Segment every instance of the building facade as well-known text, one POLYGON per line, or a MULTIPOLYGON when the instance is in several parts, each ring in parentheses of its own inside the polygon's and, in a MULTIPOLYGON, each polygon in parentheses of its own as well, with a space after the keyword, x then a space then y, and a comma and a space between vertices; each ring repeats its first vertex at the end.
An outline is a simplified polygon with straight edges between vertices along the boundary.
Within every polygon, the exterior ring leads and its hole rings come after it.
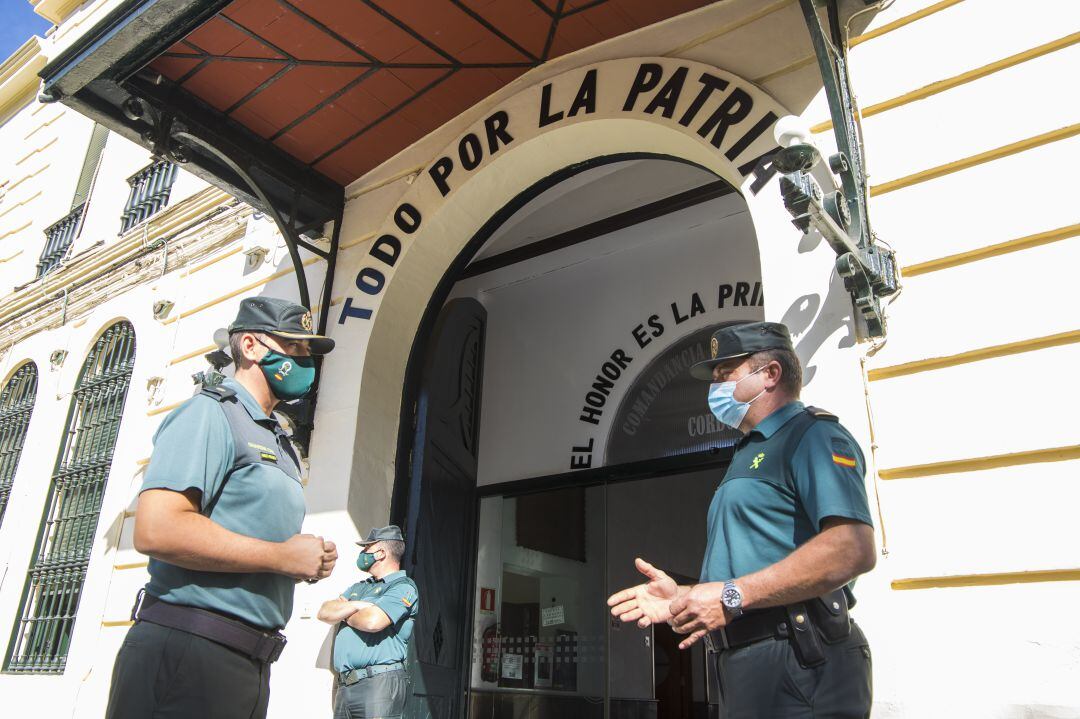
MULTIPOLYGON (((642 556, 689 582, 699 576, 707 504, 736 438, 711 419, 702 387, 685 376, 717 325, 761 318, 788 324, 805 369, 805 401, 835 411, 863 445, 881 559, 858 583, 856 615, 874 649, 875 717, 1080 716, 1080 632, 1064 619, 1080 597, 1080 561, 1070 528, 1078 464, 1077 385, 1054 372, 1076 366, 1080 332, 1070 283, 1080 229, 1068 170, 1080 151, 1080 108, 1068 80, 1079 63, 1080 9, 1069 0, 844 2, 821 18, 845 43, 867 180, 869 225, 878 244, 896 251, 903 292, 882 296, 888 331, 876 333, 855 305, 827 238, 795 227, 770 165, 778 120, 798 117, 827 159, 838 142, 820 68, 797 0, 654 4, 627 2, 366 3, 233 1, 166 18, 154 1, 37 2, 34 9, 57 24, 0 65, 0 358, 0 636, 6 636, 0 693, 47 716, 100 716, 136 589, 146 581, 146 560, 131 547, 132 511, 157 422, 193 392, 216 330, 253 293, 307 300, 339 347, 323 364, 306 459, 307 530, 346 546, 371 526, 399 522, 408 532, 408 564, 424 595, 412 660, 416 716, 698 717, 720 711, 704 651, 677 652, 670 630, 611 626, 602 598, 633 580, 632 558, 642 556), (90 102, 104 86, 132 92, 121 113, 90 102), (126 65, 129 49, 156 44, 154 52, 126 65)), ((329 633, 314 611, 356 578, 347 555, 329 581, 298 586, 287 651, 273 669, 271 715, 330 716, 329 633)), ((837 180, 822 161, 813 174, 828 191, 837 180)))

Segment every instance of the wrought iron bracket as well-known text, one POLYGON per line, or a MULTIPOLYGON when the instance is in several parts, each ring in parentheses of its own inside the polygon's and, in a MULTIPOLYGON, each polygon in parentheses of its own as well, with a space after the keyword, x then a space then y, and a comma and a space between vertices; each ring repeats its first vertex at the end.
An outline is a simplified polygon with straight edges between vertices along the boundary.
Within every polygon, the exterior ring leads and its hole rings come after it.
POLYGON ((774 164, 783 175, 780 185, 785 206, 793 216, 793 224, 804 232, 816 229, 837 254, 836 269, 852 299, 853 306, 863 320, 868 338, 883 338, 886 333, 886 321, 881 300, 899 292, 899 273, 893 252, 876 242, 869 225, 865 168, 853 101, 849 89, 845 40, 841 31, 836 0, 826 0, 832 36, 827 35, 822 25, 815 0, 799 0, 816 55, 829 108, 838 150, 828 161, 829 177, 839 179, 840 190, 825 192, 811 172, 821 159, 817 150, 805 141, 792 144, 776 153, 774 164))

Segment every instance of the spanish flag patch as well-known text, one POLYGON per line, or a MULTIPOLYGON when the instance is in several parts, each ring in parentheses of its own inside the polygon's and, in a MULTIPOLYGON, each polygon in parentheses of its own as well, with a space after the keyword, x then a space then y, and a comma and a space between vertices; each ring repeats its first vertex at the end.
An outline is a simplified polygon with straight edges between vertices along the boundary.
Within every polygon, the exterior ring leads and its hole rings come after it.
POLYGON ((848 444, 842 441, 834 440, 832 443, 832 459, 835 464, 846 467, 852 468, 856 468, 856 461, 854 453, 848 444))

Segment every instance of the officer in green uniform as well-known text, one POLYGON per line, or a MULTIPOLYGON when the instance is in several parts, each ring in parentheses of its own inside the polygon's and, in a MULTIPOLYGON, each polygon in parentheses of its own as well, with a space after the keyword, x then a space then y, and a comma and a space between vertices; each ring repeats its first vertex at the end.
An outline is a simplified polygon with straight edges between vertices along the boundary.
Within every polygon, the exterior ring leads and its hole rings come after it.
POLYGON ((401 716, 408 693, 409 679, 405 666, 408 645, 419 608, 417 586, 399 567, 405 548, 403 535, 397 525, 372 529, 365 540, 356 543, 362 547, 357 562, 358 568, 370 574, 369 578, 354 584, 341 596, 323 603, 318 616, 324 622, 338 625, 334 643, 333 662, 336 674, 334 705, 334 719, 393 719, 401 716))
POLYGON ((718 420, 745 433, 709 506, 707 546, 698 585, 679 586, 667 575, 639 557, 637 567, 650 581, 614 594, 608 601, 614 616, 642 627, 665 621, 684 636, 681 649, 703 638, 715 653, 727 719, 798 717, 869 717, 872 690, 870 652, 866 639, 847 612, 855 600, 850 588, 855 577, 873 568, 875 561, 873 532, 864 484, 865 462, 856 441, 833 415, 800 403, 801 369, 785 325, 760 321, 724 327, 711 336, 711 358, 692 367, 693 376, 710 381, 709 406, 718 420))
POLYGON ((315 375, 312 355, 331 352, 334 341, 313 333, 310 311, 281 299, 259 297, 242 300, 236 320, 227 328, 236 377, 203 389, 167 416, 156 433, 135 516, 134 547, 149 557, 150 581, 138 597, 132 616, 134 622, 117 655, 106 715, 109 719, 167 716, 207 718, 266 717, 271 663, 278 657, 286 641, 280 632, 290 617, 296 580, 316 581, 329 575, 338 557, 333 543, 301 532, 305 509, 298 457, 273 412, 278 402, 307 395, 315 375))

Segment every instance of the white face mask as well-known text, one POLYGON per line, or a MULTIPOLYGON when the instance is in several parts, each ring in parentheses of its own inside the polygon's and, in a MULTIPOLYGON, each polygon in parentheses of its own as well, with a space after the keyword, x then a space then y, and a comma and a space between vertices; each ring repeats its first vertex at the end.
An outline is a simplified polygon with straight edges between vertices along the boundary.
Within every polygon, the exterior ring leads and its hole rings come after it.
POLYGON ((746 402, 741 402, 735 399, 733 395, 738 383, 765 369, 769 365, 765 365, 738 380, 711 384, 708 399, 710 409, 718 420, 722 423, 737 429, 748 412, 751 403, 762 396, 765 392, 765 388, 753 398, 746 402))

